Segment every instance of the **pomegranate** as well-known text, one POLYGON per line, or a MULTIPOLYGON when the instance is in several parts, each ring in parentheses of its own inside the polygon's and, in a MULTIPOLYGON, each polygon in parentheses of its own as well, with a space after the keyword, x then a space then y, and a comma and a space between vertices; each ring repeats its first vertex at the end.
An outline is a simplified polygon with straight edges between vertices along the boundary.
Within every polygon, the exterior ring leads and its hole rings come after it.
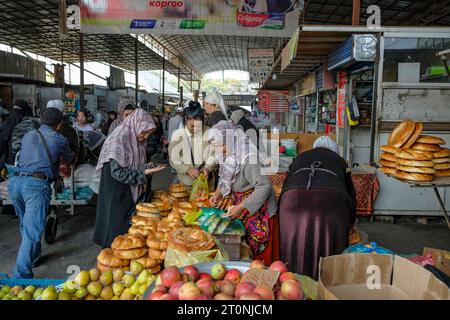
POLYGON ((161 280, 161 284, 165 286, 166 288, 170 288, 173 284, 181 280, 181 275, 177 267, 168 267, 161 272, 160 278, 161 280))
POLYGON ((302 291, 300 283, 297 281, 289 279, 282 283, 280 292, 282 297, 288 300, 299 300, 303 299, 303 291, 302 291))
POLYGON ((170 294, 178 299, 178 292, 181 287, 184 283, 183 281, 179 281, 175 283, 174 283, 171 287, 169 291, 170 294))
POLYGON ((274 292, 267 287, 263 285, 260 285, 256 287, 254 291, 254 294, 258 294, 262 299, 263 300, 275 300, 274 292))
POLYGON ((288 272, 288 271, 285 264, 283 262, 279 261, 276 261, 272 263, 269 268, 271 270, 277 271, 281 273, 283 273, 288 272))
POLYGON ((241 278, 241 274, 239 270, 235 269, 231 269, 230 271, 229 269, 225 275, 224 279, 230 281, 236 285, 240 282, 241 278))
POLYGON ((190 265, 191 266, 184 267, 183 272, 188 275, 190 276, 191 280, 195 282, 198 280, 199 280, 200 274, 199 270, 194 266, 190 265))
POLYGON ((252 283, 246 282, 242 282, 237 285, 235 292, 235 296, 238 298, 239 298, 243 295, 254 293, 255 287, 252 283))
POLYGON ((179 300, 194 300, 197 296, 201 295, 201 291, 194 282, 186 282, 188 283, 184 283, 178 291, 178 296, 179 300))

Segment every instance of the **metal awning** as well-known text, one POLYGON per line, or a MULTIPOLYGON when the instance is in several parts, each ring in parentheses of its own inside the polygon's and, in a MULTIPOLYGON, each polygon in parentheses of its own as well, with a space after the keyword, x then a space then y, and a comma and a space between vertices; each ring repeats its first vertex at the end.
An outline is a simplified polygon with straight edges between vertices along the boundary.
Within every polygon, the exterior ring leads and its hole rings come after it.
MULTIPOLYGON (((60 41, 58 23, 58 8, 59 0, 30 0, 26 1, 6 0, 0 0, 0 42, 10 46, 59 61, 61 60, 61 47, 63 51, 63 61, 70 63, 79 62, 80 35, 78 31, 69 30, 67 39, 60 41)), ((106 63, 130 71, 135 71, 135 59, 134 54, 135 38, 127 34, 102 35, 84 34, 83 38, 84 48, 84 60, 106 63)), ((142 40, 138 42, 138 64, 139 70, 162 70, 163 57, 147 46, 142 40)), ((200 75, 197 70, 188 66, 172 54, 172 59, 168 59, 167 54, 165 65, 166 71, 175 75, 179 74, 181 79, 188 81, 200 79, 200 75), (180 67, 180 73, 177 72, 180 67)), ((66 0, 66 5, 77 4, 78 1, 66 0)))

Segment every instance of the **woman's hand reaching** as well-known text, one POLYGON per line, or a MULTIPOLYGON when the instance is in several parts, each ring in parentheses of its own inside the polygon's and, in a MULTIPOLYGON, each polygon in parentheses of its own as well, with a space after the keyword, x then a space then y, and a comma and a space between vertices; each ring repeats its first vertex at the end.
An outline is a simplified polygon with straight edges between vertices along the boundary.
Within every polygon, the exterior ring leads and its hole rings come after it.
POLYGON ((210 200, 210 204, 215 207, 215 205, 216 207, 222 198, 222 195, 220 191, 216 190, 212 196, 211 196, 210 200))
POLYGON ((146 175, 151 175, 160 171, 164 170, 167 166, 163 165, 159 165, 159 166, 152 168, 148 169, 147 168, 144 172, 145 175, 148 176, 146 175))
POLYGON ((188 169, 186 173, 191 177, 194 179, 198 178, 199 174, 200 176, 200 171, 198 169, 194 168, 189 168, 191 169, 188 169))
POLYGON ((232 219, 239 217, 244 208, 241 202, 241 204, 236 205, 232 206, 229 207, 227 213, 221 216, 223 217, 228 217, 232 219))

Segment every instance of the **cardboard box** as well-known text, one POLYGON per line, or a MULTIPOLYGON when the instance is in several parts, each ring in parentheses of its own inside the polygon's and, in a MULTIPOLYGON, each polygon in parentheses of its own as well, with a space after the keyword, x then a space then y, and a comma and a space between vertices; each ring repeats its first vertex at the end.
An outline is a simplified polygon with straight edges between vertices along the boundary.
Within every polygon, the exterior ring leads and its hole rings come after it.
POLYGON ((450 300, 450 289, 430 272, 402 257, 390 255, 368 254, 345 254, 323 258, 320 262, 318 295, 320 300, 450 300))
POLYGON ((448 251, 438 249, 428 248, 424 248, 423 255, 428 255, 426 254, 431 253, 434 261, 435 263, 435 267, 449 276, 450 276, 450 252, 448 251))

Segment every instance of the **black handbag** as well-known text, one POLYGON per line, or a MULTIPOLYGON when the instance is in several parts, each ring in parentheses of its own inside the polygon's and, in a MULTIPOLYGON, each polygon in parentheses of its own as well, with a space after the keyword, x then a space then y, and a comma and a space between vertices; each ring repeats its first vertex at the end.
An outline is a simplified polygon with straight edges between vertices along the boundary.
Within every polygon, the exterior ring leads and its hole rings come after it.
MULTIPOLYGON (((36 131, 39 135, 46 151, 47 155, 48 158, 52 166, 55 166, 57 164, 57 160, 55 161, 52 160, 50 150, 48 146, 47 142, 45 138, 42 134, 39 129, 35 129, 36 131)), ((64 191, 64 179, 60 175, 56 175, 54 183, 54 188, 56 193, 60 193, 64 191)))

